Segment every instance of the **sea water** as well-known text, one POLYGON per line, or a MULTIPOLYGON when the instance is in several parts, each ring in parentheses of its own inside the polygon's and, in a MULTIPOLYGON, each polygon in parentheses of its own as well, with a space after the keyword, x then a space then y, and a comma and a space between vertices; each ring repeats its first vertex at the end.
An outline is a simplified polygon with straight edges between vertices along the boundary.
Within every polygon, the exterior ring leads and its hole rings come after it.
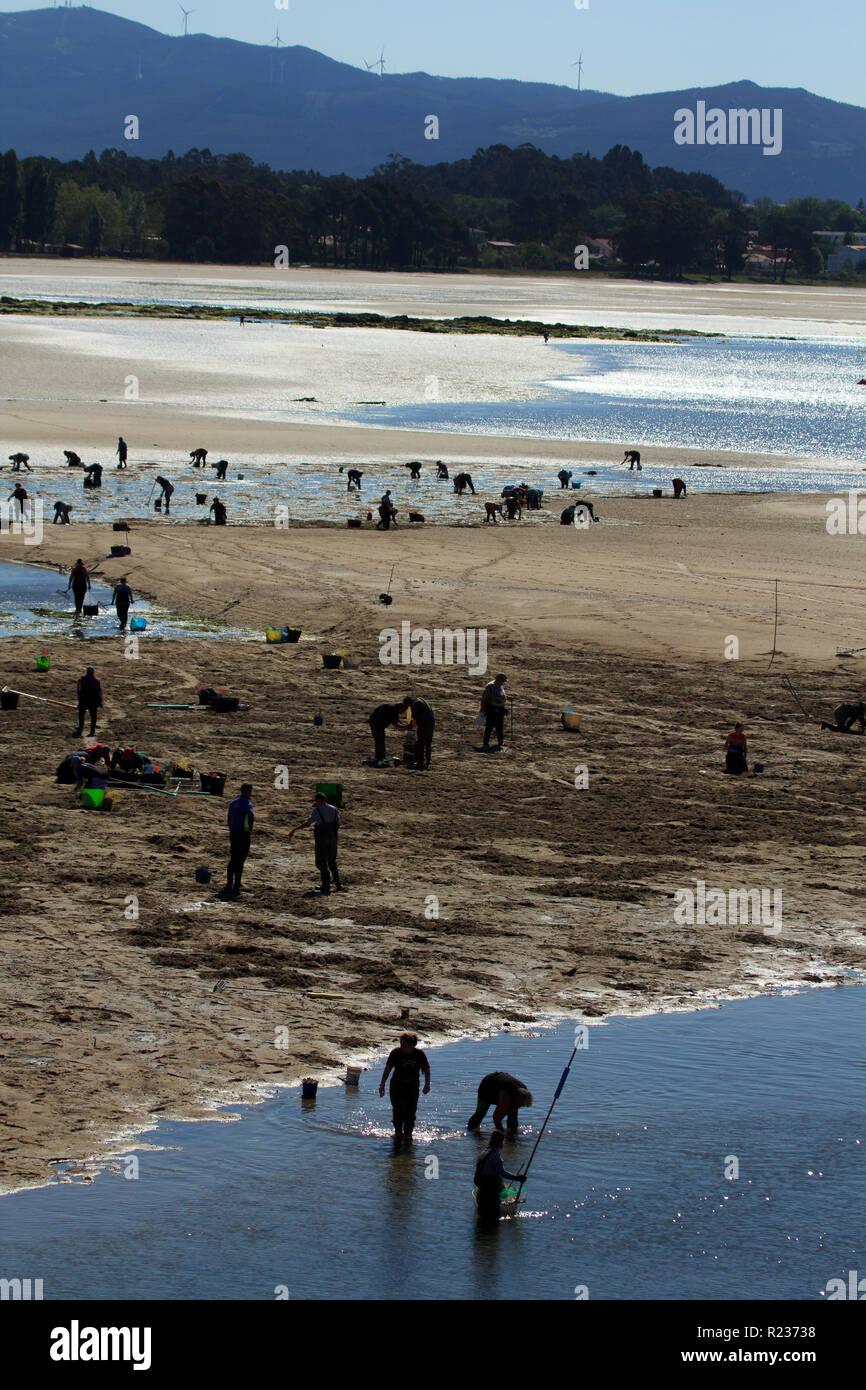
MULTIPOLYGON (((111 605, 112 587, 93 582, 84 602, 99 605, 99 614, 75 619, 73 595, 67 590, 68 574, 21 563, 0 561, 0 637, 31 635, 52 638, 63 636, 78 639, 121 635, 116 612, 111 605)), ((236 636, 250 635, 219 624, 207 625, 194 618, 185 620, 138 596, 130 610, 130 617, 143 617, 148 626, 135 634, 143 643, 161 637, 212 637, 221 633, 236 636)), ((121 575, 122 556, 116 560, 118 581, 121 575)))
POLYGON ((421 1101, 414 1144, 403 1152, 393 1150, 388 1101, 378 1099, 379 1064, 363 1074, 359 1088, 320 1087, 316 1102, 302 1102, 295 1087, 255 1107, 231 1107, 236 1124, 163 1124, 139 1142, 152 1144, 109 1166, 59 1165, 54 1185, 0 1198, 3 1276, 43 1278, 45 1299, 365 1299, 816 1300, 826 1296, 828 1281, 866 1267, 866 1244, 860 1220, 866 1152, 864 1031, 866 990, 855 985, 727 1003, 697 1012, 649 1015, 591 1025, 533 1163, 521 1214, 479 1229, 471 1197, 473 1167, 491 1130, 489 1114, 480 1134, 464 1130, 482 1074, 507 1069, 528 1085, 536 1098, 517 1139, 503 1146, 505 1168, 515 1173, 525 1164, 575 1038, 573 1023, 430 1048, 433 1088, 421 1101))

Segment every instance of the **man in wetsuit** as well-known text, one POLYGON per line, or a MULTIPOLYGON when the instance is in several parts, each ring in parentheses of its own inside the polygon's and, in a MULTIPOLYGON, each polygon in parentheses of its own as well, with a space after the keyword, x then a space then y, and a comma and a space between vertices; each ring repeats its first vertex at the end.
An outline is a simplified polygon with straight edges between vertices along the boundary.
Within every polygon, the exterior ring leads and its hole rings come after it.
POLYGON ((426 1053, 417 1047, 417 1035, 408 1032, 401 1035, 399 1046, 389 1053, 379 1087, 379 1095, 383 1097, 388 1076, 393 1071, 389 1091, 395 1135, 395 1142, 399 1144, 402 1138, 411 1139, 415 1121, 420 1088, 420 1073, 424 1073, 425 1082, 423 1092, 426 1096, 430 1089, 430 1068, 426 1053))
POLYGON ((374 742, 374 757, 377 764, 382 762, 386 755, 385 731, 389 727, 399 728, 399 717, 409 709, 412 703, 411 698, 407 697, 400 702, 393 704, 381 704, 374 709, 369 718, 369 723, 374 742))
POLYGON ((413 723, 415 727, 416 739, 415 751, 416 755, 415 768, 423 770, 429 769, 431 761, 432 743, 435 726, 435 717, 432 708, 426 700, 418 698, 411 701, 410 708, 413 723))
POLYGON ((134 602, 133 593, 127 581, 127 577, 123 576, 120 581, 114 588, 112 596, 112 602, 115 607, 121 630, 126 631, 127 621, 130 604, 134 602))
POLYGON ((71 588, 74 598, 76 615, 80 615, 82 610, 85 597, 91 586, 89 575, 82 559, 78 558, 71 570, 67 589, 67 593, 71 588))
POLYGON ((844 733, 852 733, 854 722, 859 722, 861 735, 866 729, 866 705, 863 701, 854 703, 843 703, 834 710, 834 724, 822 722, 821 728, 844 733))
POLYGON ((497 1221, 500 1214, 500 1200, 503 1178, 513 1181, 520 1181, 520 1175, 507 1172, 504 1167, 500 1151, 504 1142, 503 1132, 495 1131, 491 1136, 487 1147, 475 1167, 474 1180, 477 1207, 479 1219, 483 1221, 497 1221))
POLYGON ((497 1131, 503 1132, 502 1120, 506 1119, 508 1131, 516 1133, 518 1125, 518 1110, 533 1103, 533 1098, 525 1084, 508 1073, 499 1071, 486 1075, 479 1085, 475 1111, 467 1123, 467 1128, 472 1131, 480 1126, 490 1106, 494 1104, 493 1122, 497 1131))

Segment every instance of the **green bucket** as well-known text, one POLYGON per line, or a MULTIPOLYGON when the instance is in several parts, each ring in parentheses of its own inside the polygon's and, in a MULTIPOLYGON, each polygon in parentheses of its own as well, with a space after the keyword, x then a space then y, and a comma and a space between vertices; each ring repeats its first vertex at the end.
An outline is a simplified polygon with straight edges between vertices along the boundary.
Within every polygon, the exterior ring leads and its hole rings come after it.
POLYGON ((104 799, 106 794, 105 789, 99 788, 91 788, 82 790, 81 799, 84 806, 91 809, 96 809, 100 808, 104 799))
POLYGON ((340 807, 342 803, 343 784, 339 783, 323 782, 317 782, 315 785, 315 791, 324 795, 328 803, 340 807))

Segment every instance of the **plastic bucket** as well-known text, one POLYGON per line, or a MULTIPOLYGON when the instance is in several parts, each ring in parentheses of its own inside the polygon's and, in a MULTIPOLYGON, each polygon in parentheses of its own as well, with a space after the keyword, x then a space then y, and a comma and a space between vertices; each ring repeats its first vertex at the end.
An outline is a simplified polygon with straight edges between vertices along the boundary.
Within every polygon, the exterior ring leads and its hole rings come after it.
POLYGON ((211 871, 206 867, 200 867, 195 869, 195 880, 196 884, 205 885, 211 882, 211 871))
POLYGON ((302 1099, 309 1100, 314 1100, 316 1096, 318 1081, 312 1078, 304 1078, 302 1081, 302 1099))
POLYGON ((196 504, 201 505, 205 504, 207 493, 196 493, 195 498, 196 504))
POLYGON ((266 642, 273 644, 281 643, 283 640, 283 635, 282 630, 267 627, 265 630, 266 642))
POLYGON ((753 765, 753 771, 756 773, 761 773, 764 771, 765 765, 761 763, 755 762, 753 765))
POLYGON ((561 715, 562 724, 565 729, 576 730, 580 728, 580 715, 569 706, 561 715))
POLYGON ((239 698, 221 695, 218 695, 216 699, 212 702, 211 708, 218 712, 234 712, 238 710, 240 702, 239 698))
POLYGON ((41 656, 36 658, 36 668, 41 671, 46 671, 50 669, 50 657, 46 656, 41 656))
POLYGON ((83 612, 85 616, 96 616, 99 612, 99 604, 83 604, 83 612))
POLYGON ((337 669, 341 666, 342 657, 336 654, 322 654, 323 665, 325 669, 337 669))
POLYGON ((141 631, 145 629, 147 625, 146 619, 138 617, 133 617, 130 621, 129 627, 131 631, 141 631))
POLYGON ((578 479, 577 481, 571 480, 571 489, 578 489, 581 487, 581 483, 578 479))
POLYGON ((294 628, 286 626, 283 630, 284 640, 289 643, 297 643, 299 640, 303 629, 294 628))
POLYGON ((83 789, 81 796, 82 803, 86 808, 96 809, 100 808, 105 798, 106 794, 105 789, 99 788, 83 789))
POLYGON ((6 710, 17 709, 19 700, 19 692, 5 689, 0 692, 0 707, 6 710))
POLYGON ((345 1084, 350 1087, 358 1087, 363 1068, 358 1066, 351 1066, 347 1065, 345 1080, 345 1084))
POLYGON ((339 783, 323 782, 316 782, 315 787, 316 793, 321 793, 325 796, 328 803, 340 807, 342 803, 343 784, 339 783))
POLYGON ((222 796, 226 778, 226 774, 214 774, 200 773, 201 790, 214 795, 222 796))
POLYGON ((360 518, 349 518, 347 521, 347 527, 353 529, 358 529, 362 527, 362 522, 360 518))
POLYGON ((661 498, 663 495, 663 490, 659 488, 654 488, 652 491, 652 496, 655 498, 661 498))

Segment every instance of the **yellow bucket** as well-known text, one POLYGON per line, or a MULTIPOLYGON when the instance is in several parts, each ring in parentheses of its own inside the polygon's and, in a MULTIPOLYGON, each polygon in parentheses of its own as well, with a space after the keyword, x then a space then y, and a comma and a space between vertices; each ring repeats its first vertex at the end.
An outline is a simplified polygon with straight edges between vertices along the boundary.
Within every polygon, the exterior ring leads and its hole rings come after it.
POLYGON ((266 641, 269 643, 281 643, 283 640, 283 634, 281 629, 274 629, 269 627, 265 629, 266 641))

